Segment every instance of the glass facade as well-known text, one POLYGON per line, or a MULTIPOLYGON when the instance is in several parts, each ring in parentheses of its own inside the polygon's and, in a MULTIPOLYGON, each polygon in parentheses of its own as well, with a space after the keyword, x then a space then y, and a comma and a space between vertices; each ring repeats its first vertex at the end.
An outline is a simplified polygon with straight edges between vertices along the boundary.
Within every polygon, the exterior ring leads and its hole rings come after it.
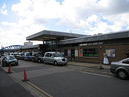
POLYGON ((83 51, 83 56, 90 57, 97 57, 98 55, 98 49, 96 48, 84 48, 83 51))
POLYGON ((71 49, 71 57, 75 57, 75 49, 71 49))

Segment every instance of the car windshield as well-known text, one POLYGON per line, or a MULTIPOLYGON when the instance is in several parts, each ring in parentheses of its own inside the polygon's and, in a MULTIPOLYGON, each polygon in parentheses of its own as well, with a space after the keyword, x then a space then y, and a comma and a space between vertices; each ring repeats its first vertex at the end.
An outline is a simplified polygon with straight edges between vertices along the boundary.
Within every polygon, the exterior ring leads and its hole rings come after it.
POLYGON ((54 53, 54 57, 63 57, 63 54, 59 53, 54 53))
POLYGON ((27 52, 26 55, 27 56, 32 56, 32 53, 31 52, 27 52))
POLYGON ((8 59, 11 60, 15 59, 15 57, 13 56, 9 56, 8 59))

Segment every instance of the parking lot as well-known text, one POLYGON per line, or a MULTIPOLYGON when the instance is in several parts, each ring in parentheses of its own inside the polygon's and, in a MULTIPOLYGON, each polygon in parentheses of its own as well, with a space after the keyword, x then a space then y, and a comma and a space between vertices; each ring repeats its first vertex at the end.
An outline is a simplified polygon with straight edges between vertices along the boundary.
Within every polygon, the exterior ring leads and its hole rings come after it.
MULTIPOLYGON (((26 83, 33 85, 33 87, 39 88, 37 89, 44 92, 42 93, 46 93, 47 97, 129 97, 129 91, 128 93, 129 87, 129 81, 127 80, 121 80, 116 78, 112 76, 108 70, 99 70, 96 68, 90 68, 81 66, 71 65, 69 64, 65 66, 55 66, 41 63, 37 63, 26 61, 19 61, 19 66, 16 66, 12 67, 13 73, 9 74, 11 75, 9 76, 19 82, 23 80, 24 76, 24 75, 23 71, 26 70, 27 72, 29 81, 26 83), (105 72, 107 73, 102 73, 105 72)), ((6 67, 2 68, 6 71, 7 71, 8 67, 6 67)), ((42 96, 40 97, 44 97, 46 96, 42 96)), ((31 89, 28 90, 31 91, 31 89)), ((38 97, 40 96, 35 96, 38 97)))

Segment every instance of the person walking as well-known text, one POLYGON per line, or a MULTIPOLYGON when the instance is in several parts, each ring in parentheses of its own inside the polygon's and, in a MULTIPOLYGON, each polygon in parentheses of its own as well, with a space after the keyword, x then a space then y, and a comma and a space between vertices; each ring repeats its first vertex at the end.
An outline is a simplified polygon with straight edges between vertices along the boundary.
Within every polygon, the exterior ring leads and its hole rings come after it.
POLYGON ((104 52, 103 64, 108 65, 109 64, 109 60, 106 54, 104 52))

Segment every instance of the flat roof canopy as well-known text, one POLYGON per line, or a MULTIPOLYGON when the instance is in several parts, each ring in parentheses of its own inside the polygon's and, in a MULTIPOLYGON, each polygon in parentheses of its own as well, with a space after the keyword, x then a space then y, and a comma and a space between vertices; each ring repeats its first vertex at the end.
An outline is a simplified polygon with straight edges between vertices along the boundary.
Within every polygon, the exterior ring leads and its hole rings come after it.
POLYGON ((86 36, 82 37, 74 38, 70 39, 62 40, 61 39, 60 44, 68 44, 79 43, 90 42, 101 41, 114 39, 118 39, 129 38, 129 31, 122 31, 120 32, 112 33, 100 35, 94 36, 84 37, 86 36))
MULTIPOLYGON (((26 39, 28 40, 36 40, 36 41, 56 40, 56 39, 59 39, 59 40, 69 39, 69 38, 77 38, 77 37, 80 37, 85 35, 81 35, 81 34, 67 33, 67 32, 49 31, 49 30, 43 30, 44 31, 38 32, 38 33, 32 35, 27 37, 26 39)), ((85 36, 86 36, 86 35, 85 36)))

